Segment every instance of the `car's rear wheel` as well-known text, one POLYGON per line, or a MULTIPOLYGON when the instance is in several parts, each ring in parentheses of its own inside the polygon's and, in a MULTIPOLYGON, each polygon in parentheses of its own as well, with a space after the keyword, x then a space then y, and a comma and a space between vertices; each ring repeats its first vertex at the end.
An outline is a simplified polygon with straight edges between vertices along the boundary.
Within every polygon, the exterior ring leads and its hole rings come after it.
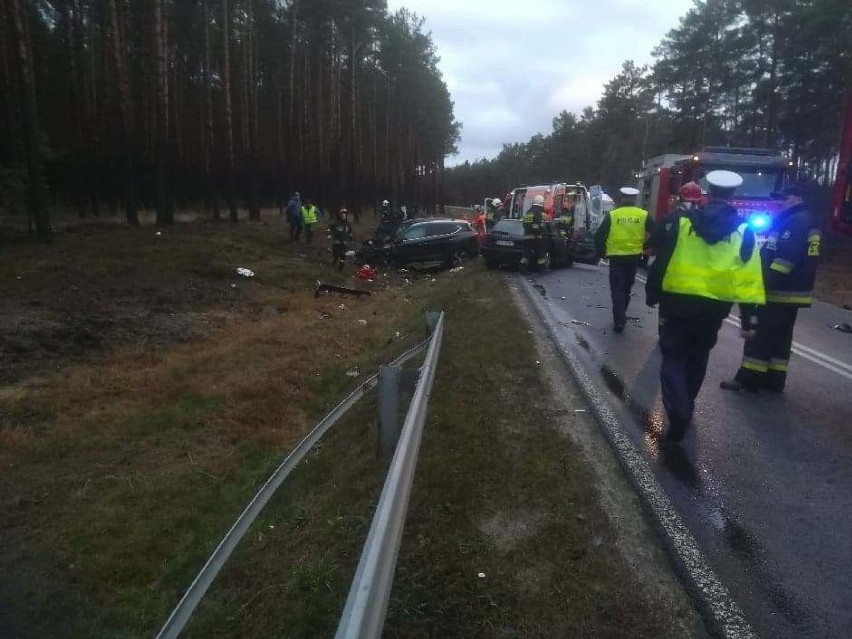
POLYGON ((450 268, 455 268, 462 265, 467 257, 467 252, 463 249, 459 248, 453 250, 447 258, 446 263, 450 268))

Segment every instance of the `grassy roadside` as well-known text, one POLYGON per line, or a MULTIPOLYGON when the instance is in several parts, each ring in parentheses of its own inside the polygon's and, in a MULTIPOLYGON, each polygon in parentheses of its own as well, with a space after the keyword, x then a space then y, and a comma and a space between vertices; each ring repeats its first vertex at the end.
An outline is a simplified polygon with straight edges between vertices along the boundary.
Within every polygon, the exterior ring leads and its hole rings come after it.
MULTIPOLYGON (((684 612, 656 599, 613 548, 613 531, 597 503, 593 481, 574 447, 558 431, 540 388, 532 340, 512 303, 501 276, 473 264, 457 275, 442 273, 435 279, 396 280, 368 301, 311 298, 310 283, 318 274, 331 276, 318 255, 281 246, 278 229, 247 228, 227 233, 196 227, 175 231, 198 251, 193 261, 204 265, 195 278, 214 292, 185 312, 209 316, 223 310, 217 294, 228 294, 231 256, 222 257, 223 241, 257 271, 259 282, 239 283, 240 300, 229 304, 227 320, 209 334, 152 350, 127 347, 10 383, 0 389, 0 494, 6 515, 0 525, 0 571, 15 578, 0 580, 0 635, 42 637, 151 637, 244 503, 308 427, 354 383, 345 373, 356 366, 365 374, 421 336, 425 309, 445 308, 447 327, 386 626, 388 637, 671 636, 672 620, 684 612)), ((375 457, 374 406, 363 401, 304 462, 267 508, 214 585, 185 636, 210 637, 319 637, 333 633, 383 479, 384 463, 375 457)), ((181 274, 187 265, 142 251, 138 256, 164 281, 181 274)), ((120 255, 139 243, 135 237, 125 246, 110 236, 120 255)))

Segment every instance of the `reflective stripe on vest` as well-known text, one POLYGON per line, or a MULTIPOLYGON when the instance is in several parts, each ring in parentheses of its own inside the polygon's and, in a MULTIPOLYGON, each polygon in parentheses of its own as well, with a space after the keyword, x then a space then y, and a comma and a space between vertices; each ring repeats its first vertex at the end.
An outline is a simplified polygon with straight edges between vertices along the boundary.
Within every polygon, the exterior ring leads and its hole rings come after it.
POLYGON ((766 301, 760 258, 756 246, 748 262, 743 262, 740 255, 746 225, 741 225, 729 238, 712 245, 707 243, 693 231, 691 220, 681 216, 676 246, 663 278, 662 288, 664 292, 691 295, 723 301, 765 305, 766 301))
POLYGON ((640 255, 643 251, 643 247, 646 233, 645 226, 648 214, 645 210, 637 207, 627 206, 612 210, 610 214, 610 228, 606 243, 606 256, 617 256, 640 255))
POLYGON ((302 207, 301 211, 302 215, 303 223, 308 224, 317 223, 317 208, 313 205, 309 207, 302 207))

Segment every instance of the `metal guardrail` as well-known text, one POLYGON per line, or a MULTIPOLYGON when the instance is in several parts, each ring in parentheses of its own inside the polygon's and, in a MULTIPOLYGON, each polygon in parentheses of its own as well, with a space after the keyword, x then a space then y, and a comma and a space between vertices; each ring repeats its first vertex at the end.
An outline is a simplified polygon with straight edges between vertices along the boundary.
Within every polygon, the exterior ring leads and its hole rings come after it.
POLYGON ((378 639, 382 632, 415 468, 443 334, 444 316, 442 311, 437 321, 430 346, 420 373, 420 378, 409 408, 368 535, 335 637, 339 639, 378 639))
MULTIPOLYGON (((232 552, 272 496, 289 474, 332 425, 350 408, 377 385, 378 373, 368 378, 354 391, 317 423, 314 427, 282 462, 256 494, 224 537, 200 571, 158 634, 156 639, 175 639, 183 629, 213 581, 230 556, 232 552)), ((403 353, 391 362, 390 366, 397 366, 405 362, 431 343, 430 354, 435 343, 434 337, 437 332, 437 327, 433 335, 403 353)), ((437 323, 442 326, 442 320, 437 323)))

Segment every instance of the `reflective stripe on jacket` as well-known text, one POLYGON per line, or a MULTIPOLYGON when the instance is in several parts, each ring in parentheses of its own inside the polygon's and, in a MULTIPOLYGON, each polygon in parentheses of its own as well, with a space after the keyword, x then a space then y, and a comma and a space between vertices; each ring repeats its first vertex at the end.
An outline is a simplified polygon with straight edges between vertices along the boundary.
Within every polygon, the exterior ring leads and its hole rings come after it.
POLYGON ((608 236, 606 240, 606 256, 630 256, 642 254, 646 232, 645 227, 648 214, 645 210, 632 206, 619 207, 610 212, 610 227, 608 236))
POLYGON ((744 262, 741 255, 745 225, 740 226, 728 239, 710 245, 693 231, 692 223, 686 216, 679 219, 679 227, 676 245, 663 277, 662 288, 664 292, 696 296, 721 301, 765 305, 766 297, 760 259, 757 251, 753 251, 748 261, 744 262))

